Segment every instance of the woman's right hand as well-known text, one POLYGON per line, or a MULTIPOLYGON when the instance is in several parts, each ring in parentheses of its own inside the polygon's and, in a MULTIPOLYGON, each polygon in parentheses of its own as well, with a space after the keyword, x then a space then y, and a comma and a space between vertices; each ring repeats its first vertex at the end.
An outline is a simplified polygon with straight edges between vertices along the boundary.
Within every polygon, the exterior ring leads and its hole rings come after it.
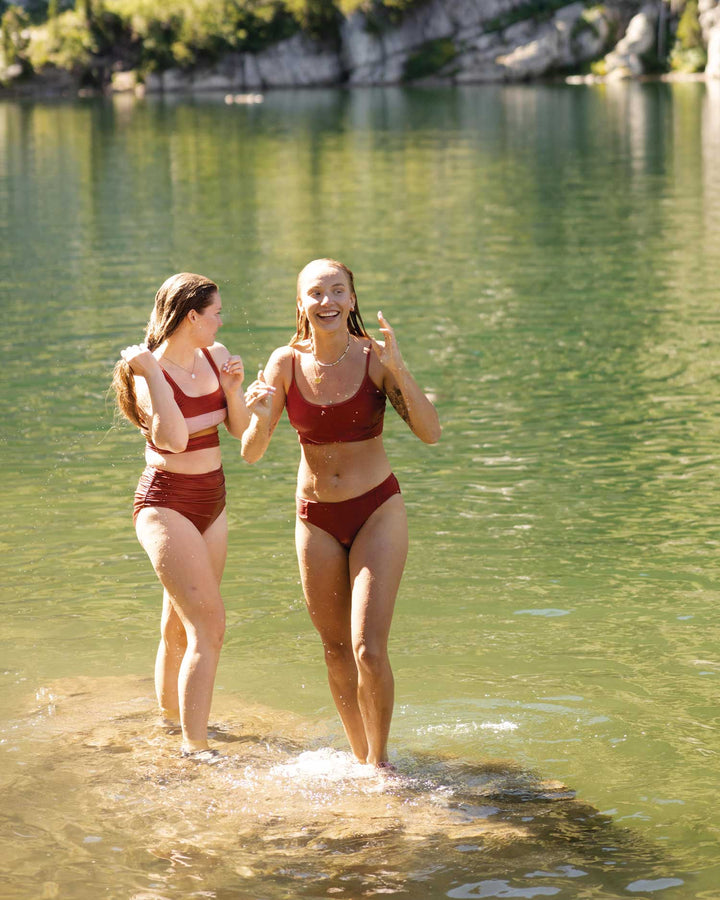
POLYGON ((127 362, 134 374, 145 378, 155 370, 160 368, 157 361, 145 344, 141 344, 130 346, 121 351, 120 357, 127 362))
POLYGON ((245 402, 248 410, 259 418, 265 418, 269 417, 272 411, 273 397, 277 390, 265 381, 263 369, 258 372, 258 378, 250 384, 245 394, 245 402))

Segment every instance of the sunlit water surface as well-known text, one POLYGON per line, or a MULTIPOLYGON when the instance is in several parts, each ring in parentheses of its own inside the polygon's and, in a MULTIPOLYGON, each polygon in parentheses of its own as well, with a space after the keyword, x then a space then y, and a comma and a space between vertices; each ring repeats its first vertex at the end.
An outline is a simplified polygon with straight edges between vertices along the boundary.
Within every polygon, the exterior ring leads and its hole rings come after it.
POLYGON ((385 893, 408 897, 717 898, 720 894, 718 783, 720 664, 716 559, 720 545, 717 443, 720 431, 718 272, 720 268, 720 83, 276 93, 254 107, 226 106, 221 98, 0 104, 0 240, 3 655, 0 672, 1 895, 10 898, 357 898, 385 893), (440 445, 425 448, 390 416, 385 438, 410 514, 411 549, 391 636, 398 697, 390 750, 400 777, 386 780, 351 763, 329 696, 318 641, 304 609, 292 544, 296 439, 285 421, 261 465, 246 467, 232 438, 223 436, 232 528, 224 587, 229 624, 212 717, 223 763, 200 768, 177 759, 178 739, 155 722, 150 678, 158 628, 160 592, 131 528, 130 502, 141 464, 141 439, 128 427, 114 425, 106 387, 120 347, 140 339, 156 287, 172 271, 200 271, 219 281, 227 314, 222 340, 254 370, 293 330, 295 272, 318 254, 340 257, 354 269, 366 323, 383 309, 419 382, 436 397, 445 430, 440 445))

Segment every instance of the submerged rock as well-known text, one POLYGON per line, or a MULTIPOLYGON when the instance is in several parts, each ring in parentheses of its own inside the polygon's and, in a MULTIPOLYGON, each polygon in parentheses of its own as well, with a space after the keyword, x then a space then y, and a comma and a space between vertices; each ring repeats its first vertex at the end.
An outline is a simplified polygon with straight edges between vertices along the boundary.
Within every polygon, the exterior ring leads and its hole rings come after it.
POLYGON ((223 723, 214 726, 211 741, 223 757, 212 767, 180 758, 178 736, 158 725, 150 681, 130 678, 66 679, 41 692, 39 704, 6 727, 0 739, 3 835, 0 866, 14 880, 16 900, 36 900, 51 880, 58 895, 84 900, 109 890, 116 896, 155 898, 187 896, 280 897, 355 896, 400 892, 407 897, 481 896, 474 886, 499 877, 528 891, 619 887, 635 878, 656 877, 659 854, 646 847, 557 782, 546 780, 510 762, 495 760, 473 762, 404 752, 394 759, 399 775, 389 776, 355 762, 349 754, 329 747, 319 727, 289 713, 219 697, 223 723))

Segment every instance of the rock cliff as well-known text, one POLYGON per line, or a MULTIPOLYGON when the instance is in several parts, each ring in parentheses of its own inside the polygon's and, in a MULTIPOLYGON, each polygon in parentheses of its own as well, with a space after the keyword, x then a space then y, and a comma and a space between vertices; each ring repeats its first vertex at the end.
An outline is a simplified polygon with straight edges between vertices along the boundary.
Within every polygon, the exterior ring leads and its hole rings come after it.
POLYGON ((707 63, 704 71, 708 77, 720 78, 720 0, 699 0, 698 6, 699 16, 699 22, 702 30, 703 40, 707 49, 707 63))
POLYGON ((625 3, 618 7, 600 6, 589 8, 582 2, 564 4, 551 0, 432 0, 408 13, 398 25, 382 25, 358 11, 341 22, 339 48, 327 48, 299 34, 258 54, 236 54, 209 70, 183 73, 176 69, 149 77, 148 90, 223 88, 232 91, 248 91, 276 87, 337 84, 341 82, 353 85, 384 85, 428 79, 454 83, 525 80, 573 70, 601 56, 609 48, 612 35, 626 22, 625 3))
MULTIPOLYGON (((659 0, 617 0, 592 7, 582 2, 565 4, 556 0, 430 0, 407 14, 398 25, 381 24, 359 11, 342 20, 338 48, 325 47, 300 34, 263 52, 230 56, 211 70, 184 73, 174 69, 148 79, 148 90, 203 90, 216 87, 231 91, 255 91, 276 87, 326 85, 345 83, 352 85, 382 85, 422 81, 454 83, 521 81, 580 71, 602 59, 600 70, 611 77, 637 77, 662 68, 662 56, 671 50, 674 13, 677 20, 678 3, 659 0)), ((698 0, 699 21, 707 54, 706 75, 720 77, 720 0, 698 0)))
MULTIPOLYGON (((704 67, 706 77, 720 77, 720 0, 614 0, 594 6, 562 0, 427 0, 411 8, 398 22, 370 5, 371 12, 358 11, 340 20, 336 40, 318 41, 302 31, 259 52, 229 52, 213 65, 191 68, 171 68, 145 76, 144 91, 223 91, 234 96, 272 88, 340 85, 364 86, 430 82, 453 84, 528 80, 582 73, 584 77, 631 78, 668 71, 674 58, 690 59, 695 67, 680 70, 695 72, 704 67), (691 47, 682 47, 683 34, 691 34, 691 47)), ((113 90, 138 90, 137 79, 120 61, 111 61, 113 90)), ((0 52, 0 83, 4 79, 0 52)))

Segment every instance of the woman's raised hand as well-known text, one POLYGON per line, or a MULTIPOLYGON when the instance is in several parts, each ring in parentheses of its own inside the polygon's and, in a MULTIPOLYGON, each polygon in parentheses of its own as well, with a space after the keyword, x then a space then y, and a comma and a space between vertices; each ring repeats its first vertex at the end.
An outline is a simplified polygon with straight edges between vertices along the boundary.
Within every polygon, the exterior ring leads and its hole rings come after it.
POLYGON ((220 371, 220 383, 223 390, 226 394, 238 392, 242 385, 244 378, 244 368, 242 360, 239 355, 231 355, 224 363, 220 371))
POLYGON ((121 351, 120 357, 128 364, 135 375, 146 377, 156 369, 160 368, 159 364, 151 352, 144 343, 130 346, 121 351))
POLYGON ((380 326, 380 330, 384 338, 384 345, 371 337, 373 348, 381 364, 394 374, 406 367, 399 349, 393 328, 392 328, 380 310, 377 315, 380 326))
POLYGON ((257 416, 262 417, 270 415, 272 408, 273 395, 276 393, 276 389, 265 381, 263 369, 259 370, 257 379, 251 383, 245 393, 245 403, 250 412, 257 416))

